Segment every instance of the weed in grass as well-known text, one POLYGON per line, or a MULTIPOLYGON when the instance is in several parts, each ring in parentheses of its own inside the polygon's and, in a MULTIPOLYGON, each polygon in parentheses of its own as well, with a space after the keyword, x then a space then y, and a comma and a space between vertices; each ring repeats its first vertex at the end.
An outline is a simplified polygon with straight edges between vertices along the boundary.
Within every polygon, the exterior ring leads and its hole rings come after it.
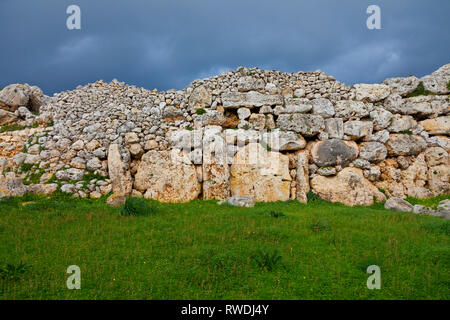
POLYGON ((313 232, 328 231, 330 230, 330 226, 329 225, 325 220, 324 218, 320 217, 319 217, 315 219, 315 220, 310 226, 310 227, 313 232))
POLYGON ((287 216, 282 212, 274 211, 270 211, 269 216, 270 216, 274 218, 284 218, 287 216))
POLYGON ((125 203, 122 207, 120 211, 120 214, 124 216, 143 216, 151 214, 155 212, 155 208, 151 206, 147 200, 139 198, 127 198, 125 203))
POLYGON ((274 270, 277 265, 279 264, 282 259, 282 257, 278 248, 277 248, 273 250, 267 249, 258 249, 252 256, 253 261, 255 261, 259 268, 264 269, 270 272, 274 270))
POLYGON ((28 266, 22 262, 18 263, 19 264, 8 263, 5 265, 0 267, 0 278, 4 280, 16 281, 21 279, 25 273, 29 270, 29 266, 28 266))
POLYGON ((307 193, 307 198, 308 202, 318 201, 323 200, 320 197, 311 190, 307 193))

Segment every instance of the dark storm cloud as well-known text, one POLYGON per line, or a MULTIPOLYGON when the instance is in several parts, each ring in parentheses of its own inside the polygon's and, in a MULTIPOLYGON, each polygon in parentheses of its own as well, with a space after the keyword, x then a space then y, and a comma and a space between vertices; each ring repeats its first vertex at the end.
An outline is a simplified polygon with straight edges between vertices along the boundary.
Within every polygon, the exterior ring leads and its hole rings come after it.
POLYGON ((213 0, 126 0, 0 0, 0 34, 2 41, 0 52, 0 87, 14 82, 38 85, 48 94, 74 88, 78 85, 102 79, 109 81, 113 78, 150 89, 182 88, 196 78, 208 77, 242 65, 293 72, 320 69, 346 83, 367 82, 379 82, 390 76, 424 75, 430 73, 443 64, 450 62, 450 26, 447 20, 450 4, 448 0, 423 1, 419 0, 374 1, 354 0, 316 0, 312 1, 264 0, 217 1, 213 0), (80 5, 82 13, 82 29, 70 31, 66 27, 66 8, 72 4, 80 5), (381 6, 382 30, 367 30, 366 25, 366 9, 371 3, 381 6))

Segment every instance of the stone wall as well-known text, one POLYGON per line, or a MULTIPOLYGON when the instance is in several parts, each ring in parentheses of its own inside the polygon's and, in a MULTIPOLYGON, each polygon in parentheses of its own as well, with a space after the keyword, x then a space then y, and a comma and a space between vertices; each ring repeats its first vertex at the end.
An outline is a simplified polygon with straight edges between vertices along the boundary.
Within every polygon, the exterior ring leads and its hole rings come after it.
POLYGON ((137 88, 114 80, 110 83, 100 81, 56 94, 51 98, 44 96, 39 88, 26 85, 11 85, 0 91, 0 125, 14 124, 28 128, 0 134, 0 196, 37 192, 51 193, 58 189, 82 197, 97 197, 111 193, 110 203, 119 203, 129 195, 171 202, 183 202, 198 198, 224 200, 235 195, 251 195, 258 201, 273 201, 293 199, 306 202, 310 190, 327 200, 352 205, 370 205, 376 200, 385 200, 385 195, 403 198, 410 196, 422 198, 449 193, 450 109, 449 103, 450 69, 449 63, 428 76, 386 79, 382 84, 361 84, 346 86, 321 71, 290 73, 242 67, 212 78, 194 81, 186 89, 161 92, 137 88))

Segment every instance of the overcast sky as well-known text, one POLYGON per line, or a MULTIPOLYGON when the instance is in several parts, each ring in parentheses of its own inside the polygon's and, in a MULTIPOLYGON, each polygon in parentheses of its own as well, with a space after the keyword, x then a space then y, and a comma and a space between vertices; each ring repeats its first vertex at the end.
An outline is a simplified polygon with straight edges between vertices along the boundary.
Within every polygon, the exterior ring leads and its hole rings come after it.
POLYGON ((102 79, 110 81, 114 78, 145 88, 164 90, 172 88, 181 89, 195 79, 208 77, 242 66, 281 70, 287 72, 321 70, 348 84, 379 82, 390 76, 426 75, 450 61, 450 0, 390 0, 382 1, 350 0, 221 0, 0 0, 0 88, 12 83, 27 83, 41 87, 47 95, 102 79), (367 30, 367 7, 374 3, 381 7, 381 30, 367 30), (66 9, 71 3, 81 7, 81 30, 68 30, 66 9))

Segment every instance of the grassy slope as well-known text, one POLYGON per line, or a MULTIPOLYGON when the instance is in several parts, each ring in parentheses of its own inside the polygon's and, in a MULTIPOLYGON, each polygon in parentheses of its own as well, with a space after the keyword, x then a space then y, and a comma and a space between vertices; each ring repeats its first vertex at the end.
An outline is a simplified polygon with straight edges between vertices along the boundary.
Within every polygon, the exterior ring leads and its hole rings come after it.
MULTIPOLYGON (((330 204, 319 200, 305 205, 291 201, 283 203, 258 204, 253 208, 236 208, 218 205, 214 202, 194 201, 185 205, 151 203, 158 207, 158 213, 149 216, 125 217, 119 215, 119 209, 106 207, 103 200, 76 200, 65 198, 40 198, 30 196, 0 201, 0 264, 24 262, 28 269, 16 279, 0 279, 0 299, 450 299, 450 222, 434 217, 387 211, 379 204, 369 208, 363 207, 349 208, 339 204, 330 204), (259 249, 269 250, 279 249, 283 257, 272 272, 260 268, 251 256, 259 249), (366 266, 375 264, 381 267, 382 290, 367 290, 366 285, 366 266), (80 266, 82 274, 82 289, 70 291, 66 287, 67 267, 73 264, 80 266), (273 210, 284 212, 286 218, 273 218, 268 213, 273 210)), ((426 203, 434 204, 443 197, 426 203)))

